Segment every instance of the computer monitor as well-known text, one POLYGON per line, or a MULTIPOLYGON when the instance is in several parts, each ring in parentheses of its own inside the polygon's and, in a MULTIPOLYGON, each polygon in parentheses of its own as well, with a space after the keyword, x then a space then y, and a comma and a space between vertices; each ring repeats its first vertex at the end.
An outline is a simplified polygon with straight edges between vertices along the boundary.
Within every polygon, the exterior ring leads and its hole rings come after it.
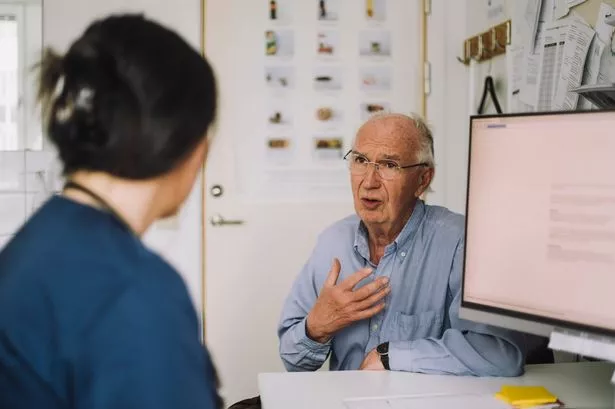
POLYGON ((481 322, 544 336, 551 336, 554 330, 564 329, 611 339, 615 336, 615 112, 604 111, 570 112, 540 113, 471 117, 466 216, 465 258, 460 316, 465 319, 481 322))

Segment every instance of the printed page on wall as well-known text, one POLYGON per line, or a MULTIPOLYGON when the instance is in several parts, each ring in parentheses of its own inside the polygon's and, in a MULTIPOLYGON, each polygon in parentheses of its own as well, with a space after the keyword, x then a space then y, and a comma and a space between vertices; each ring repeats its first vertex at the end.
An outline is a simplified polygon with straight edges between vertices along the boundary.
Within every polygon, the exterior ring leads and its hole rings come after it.
POLYGON ((407 38, 416 38, 416 28, 404 24, 400 14, 409 9, 409 0, 251 0, 261 2, 260 31, 253 33, 259 40, 262 51, 256 61, 246 61, 262 72, 260 83, 254 85, 262 99, 262 106, 254 106, 254 112, 263 113, 259 126, 255 126, 252 135, 237 135, 237 151, 243 151, 238 175, 241 194, 247 201, 346 201, 351 197, 347 164, 343 158, 352 145, 358 126, 375 114, 390 111, 408 112, 415 108, 417 91, 408 87, 413 81, 399 81, 403 77, 414 78, 419 55, 410 55, 412 48, 405 44, 407 38))
POLYGON ((596 94, 597 90, 612 85, 615 80, 615 45, 613 41, 613 26, 607 23, 607 19, 615 15, 615 9, 611 4, 604 2, 600 3, 598 13, 595 17, 584 14, 591 24, 574 9, 585 2, 580 0, 522 0, 515 1, 513 13, 513 42, 507 53, 507 66, 509 90, 508 103, 511 112, 515 112, 594 109, 598 106, 589 100, 600 101, 600 96, 596 94))

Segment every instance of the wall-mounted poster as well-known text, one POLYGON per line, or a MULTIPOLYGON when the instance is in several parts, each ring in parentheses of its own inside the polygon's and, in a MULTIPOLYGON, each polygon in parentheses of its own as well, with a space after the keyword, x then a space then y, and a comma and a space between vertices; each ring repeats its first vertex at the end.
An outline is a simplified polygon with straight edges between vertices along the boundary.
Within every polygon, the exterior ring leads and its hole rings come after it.
POLYGON ((265 82, 268 88, 278 90, 293 89, 295 86, 295 81, 294 68, 291 66, 269 66, 265 68, 265 82))
POLYGON ((365 0, 365 15, 368 21, 374 21, 382 21, 381 22, 386 20, 386 0, 365 0))
POLYGON ((361 67, 359 76, 361 90, 368 92, 390 91, 391 87, 391 68, 388 66, 368 66, 366 67, 361 67))
POLYGON ((350 199, 348 169, 342 155, 349 149, 358 128, 373 115, 400 110, 409 111, 416 106, 416 76, 406 77, 397 85, 397 73, 414 71, 420 43, 413 34, 416 29, 415 16, 407 13, 416 8, 408 0, 246 0, 241 9, 257 17, 243 21, 247 25, 228 41, 242 45, 233 49, 237 63, 236 71, 243 74, 237 105, 246 104, 239 126, 243 131, 237 133, 237 148, 242 154, 238 172, 245 197, 259 201, 290 200, 325 200, 346 201, 350 199), (265 52, 259 49, 258 41, 265 40, 265 52), (251 46, 253 51, 242 51, 251 46))
POLYGON ((294 53, 294 34, 292 30, 267 30, 265 33, 265 53, 267 56, 286 57, 292 57, 294 53))
POLYGON ((362 57, 387 57, 391 56, 391 39, 390 32, 386 30, 364 30, 359 33, 359 52, 362 57))
POLYGON ((318 5, 318 20, 323 21, 329 21, 331 22, 339 20, 339 12, 340 0, 316 0, 318 5))
POLYGON ((275 22, 283 24, 287 24, 292 22, 292 11, 291 9, 293 0, 268 0, 268 7, 267 11, 269 20, 275 22))

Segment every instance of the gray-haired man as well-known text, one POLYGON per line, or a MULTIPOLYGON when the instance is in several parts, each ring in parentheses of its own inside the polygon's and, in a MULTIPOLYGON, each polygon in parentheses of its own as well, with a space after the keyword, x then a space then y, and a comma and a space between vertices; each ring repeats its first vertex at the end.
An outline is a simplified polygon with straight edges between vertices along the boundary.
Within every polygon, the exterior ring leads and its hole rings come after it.
POLYGON ((320 235, 314 251, 297 278, 283 308, 279 329, 281 358, 289 371, 307 371, 319 369, 330 354, 332 370, 359 369, 386 369, 428 373, 487 376, 516 376, 522 373, 525 356, 525 335, 459 319, 458 312, 461 294, 461 277, 464 253, 464 217, 444 208, 425 204, 419 197, 428 189, 434 175, 433 139, 430 130, 419 117, 396 114, 386 114, 371 118, 359 129, 353 149, 345 157, 349 165, 356 214, 333 224, 320 235))

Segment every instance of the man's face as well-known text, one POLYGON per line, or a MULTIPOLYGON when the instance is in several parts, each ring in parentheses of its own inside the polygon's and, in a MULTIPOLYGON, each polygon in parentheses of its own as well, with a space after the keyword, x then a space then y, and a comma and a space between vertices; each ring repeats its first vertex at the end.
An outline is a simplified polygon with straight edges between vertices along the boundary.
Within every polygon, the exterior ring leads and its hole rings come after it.
MULTIPOLYGON (((351 182, 353 193, 355 210, 364 223, 369 226, 380 225, 384 228, 398 227, 406 222, 412 211, 415 202, 427 186, 431 170, 424 167, 417 167, 406 169, 400 169, 392 179, 383 179, 373 165, 368 165, 367 170, 364 175, 351 174, 351 182)), ((400 118, 383 118, 366 124, 359 130, 353 151, 362 155, 369 161, 374 162, 382 161, 393 162, 401 166, 415 165, 418 148, 418 136, 415 127, 407 123, 400 123, 400 118)))

